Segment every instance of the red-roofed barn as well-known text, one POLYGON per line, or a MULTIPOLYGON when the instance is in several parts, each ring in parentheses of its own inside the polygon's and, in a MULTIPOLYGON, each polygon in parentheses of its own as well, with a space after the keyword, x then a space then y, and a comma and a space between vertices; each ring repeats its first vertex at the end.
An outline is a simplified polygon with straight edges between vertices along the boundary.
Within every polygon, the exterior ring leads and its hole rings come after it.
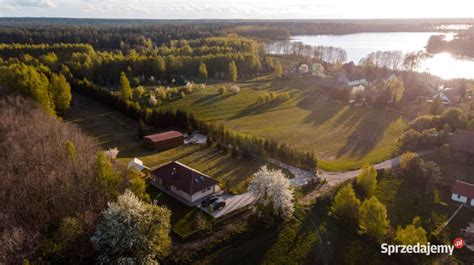
POLYGON ((160 133, 146 136, 143 138, 144 140, 145 145, 156 150, 157 151, 161 151, 173 148, 178 146, 184 143, 184 138, 183 134, 177 131, 168 131, 166 132, 160 133))
POLYGON ((451 199, 458 202, 469 205, 474 206, 474 184, 469 183, 457 180, 453 186, 452 191, 452 195, 451 199))

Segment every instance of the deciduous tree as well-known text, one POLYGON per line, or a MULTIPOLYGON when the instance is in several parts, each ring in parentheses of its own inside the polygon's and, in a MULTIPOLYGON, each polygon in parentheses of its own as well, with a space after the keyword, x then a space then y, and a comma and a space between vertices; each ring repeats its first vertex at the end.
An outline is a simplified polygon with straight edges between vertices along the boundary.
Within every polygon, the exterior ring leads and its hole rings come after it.
POLYGON ((395 236, 395 241, 396 241, 401 244, 410 245, 415 245, 418 243, 422 244, 426 244, 427 242, 426 232, 421 225, 420 217, 415 217, 412 223, 408 225, 404 228, 398 227, 395 236))
POLYGON ((132 89, 129 81, 126 74, 123 71, 120 76, 120 94, 122 99, 126 101, 131 100, 132 94, 132 89))
POLYGON ((128 189, 125 193, 119 196, 116 202, 112 202, 108 204, 108 208, 102 213, 102 217, 91 239, 93 246, 99 255, 98 262, 102 264, 107 264, 111 263, 116 264, 147 264, 156 263, 158 259, 162 258, 168 255, 171 247, 170 230, 170 211, 157 205, 144 203, 128 189))
POLYGON ((235 82, 237 81, 238 71, 237 66, 234 61, 231 61, 229 64, 229 70, 228 68, 229 74, 229 79, 231 82, 235 82))
POLYGON ((282 66, 280 62, 281 61, 277 61, 275 64, 274 69, 274 75, 277 79, 278 78, 282 77, 283 71, 282 66))
POLYGON ((199 70, 199 76, 204 79, 208 77, 208 73, 207 68, 205 63, 201 62, 199 66, 198 72, 199 70))
POLYGON ((360 194, 366 198, 368 198, 374 195, 377 185, 377 173, 376 169, 372 166, 366 166, 362 167, 359 174, 356 180, 357 189, 360 193, 360 194))
POLYGON ((341 221, 353 225, 358 223, 359 208, 361 203, 357 197, 352 187, 352 185, 348 184, 341 188, 337 193, 335 197, 331 208, 331 212, 341 221))
POLYGON ((266 166, 262 166, 254 175, 249 185, 248 190, 255 198, 259 212, 264 215, 274 215, 283 218, 289 217, 293 211, 293 201, 292 203, 293 196, 289 181, 285 176, 281 170, 268 169, 266 166))
POLYGON ((389 222, 386 207, 374 196, 369 199, 365 200, 362 204, 360 208, 359 215, 359 224, 362 232, 372 237, 377 241, 382 241, 388 231, 389 227, 389 222))

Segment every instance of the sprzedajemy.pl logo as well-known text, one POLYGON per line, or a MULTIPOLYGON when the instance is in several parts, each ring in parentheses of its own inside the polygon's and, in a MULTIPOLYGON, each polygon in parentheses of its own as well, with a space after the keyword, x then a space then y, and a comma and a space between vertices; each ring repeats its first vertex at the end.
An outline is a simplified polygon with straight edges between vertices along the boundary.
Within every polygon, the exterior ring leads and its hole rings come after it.
POLYGON ((385 243, 381 244, 381 253, 389 255, 396 254, 422 254, 426 255, 437 254, 446 254, 453 255, 454 248, 459 249, 463 248, 465 244, 464 240, 461 238, 456 238, 453 243, 453 245, 432 245, 431 243, 423 244, 418 243, 415 245, 394 245, 385 243))

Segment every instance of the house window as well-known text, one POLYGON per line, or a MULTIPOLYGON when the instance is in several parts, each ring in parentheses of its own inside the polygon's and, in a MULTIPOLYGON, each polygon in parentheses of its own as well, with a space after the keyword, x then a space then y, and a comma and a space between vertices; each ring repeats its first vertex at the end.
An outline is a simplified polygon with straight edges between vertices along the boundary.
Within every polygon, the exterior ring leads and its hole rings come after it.
POLYGON ((201 193, 204 193, 210 190, 211 188, 212 187, 208 187, 205 189, 201 190, 201 193))

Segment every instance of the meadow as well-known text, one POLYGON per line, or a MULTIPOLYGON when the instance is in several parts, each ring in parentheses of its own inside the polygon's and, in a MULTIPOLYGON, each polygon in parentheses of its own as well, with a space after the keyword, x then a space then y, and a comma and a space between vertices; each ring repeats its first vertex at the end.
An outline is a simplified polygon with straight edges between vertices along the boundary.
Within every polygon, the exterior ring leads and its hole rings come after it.
POLYGON ((220 94, 218 89, 226 84, 210 84, 184 97, 164 102, 160 107, 164 109, 182 109, 191 112, 197 117, 209 122, 220 123, 243 134, 252 135, 269 138, 288 144, 300 150, 313 151, 320 161, 319 166, 326 170, 346 170, 359 168, 365 164, 370 164, 388 159, 397 154, 399 146, 396 141, 406 127, 407 119, 402 114, 392 111, 365 107, 361 108, 351 107, 345 102, 334 101, 328 98, 326 91, 331 85, 331 81, 310 77, 301 78, 279 79, 275 80, 267 77, 261 77, 236 83, 240 88, 239 94, 220 94), (257 103, 258 97, 272 92, 288 92, 291 96, 290 100, 272 102, 261 104, 257 103))

